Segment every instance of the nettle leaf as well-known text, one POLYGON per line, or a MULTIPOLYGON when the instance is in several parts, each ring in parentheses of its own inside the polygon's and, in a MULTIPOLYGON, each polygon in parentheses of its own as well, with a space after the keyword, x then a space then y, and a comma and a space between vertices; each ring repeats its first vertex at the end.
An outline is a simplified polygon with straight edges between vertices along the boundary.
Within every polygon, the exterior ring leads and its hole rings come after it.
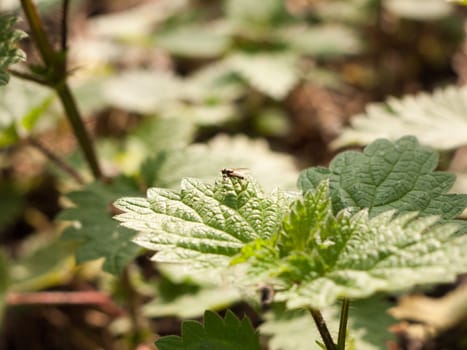
POLYGON ((332 25, 300 26, 291 26, 280 30, 279 35, 292 49, 303 54, 310 55, 315 57, 326 58, 340 57, 343 55, 348 55, 355 54, 361 51, 362 46, 355 32, 347 27, 340 25, 334 24, 332 25))
POLYGON ((298 71, 296 67, 296 63, 297 57, 293 55, 268 53, 254 54, 242 54, 238 53, 228 58, 228 63, 231 65, 232 69, 245 79, 255 88, 261 92, 277 100, 284 99, 292 89, 299 81, 298 71))
POLYGON ((133 193, 138 193, 138 185, 128 178, 122 177, 113 180, 113 184, 92 183, 83 190, 69 193, 67 197, 74 203, 75 207, 64 209, 59 216, 60 220, 74 221, 75 225, 68 227, 63 233, 63 239, 75 240, 83 242, 76 254, 77 263, 81 263, 101 258, 105 259, 103 269, 113 274, 119 274, 128 263, 137 255, 139 248, 131 242, 135 232, 118 225, 112 218, 112 202, 119 197, 133 193))
POLYGON ((429 0, 425 0, 423 3, 424 7, 420 7, 420 2, 417 0, 384 0, 383 5, 385 9, 399 16, 415 20, 420 20, 429 21, 438 20, 449 15, 453 12, 453 8, 449 1, 429 0))
POLYGON ((260 350, 259 338, 248 318, 238 319, 229 309, 223 319, 215 313, 207 310, 204 315, 204 326, 198 322, 194 321, 184 321, 182 327, 182 336, 166 336, 159 339, 156 343, 159 350, 199 350, 206 349, 229 350, 260 350))
POLYGON ((283 1, 279 0, 266 0, 259 2, 244 0, 227 0, 225 3, 225 9, 227 17, 232 23, 236 24, 240 28, 247 26, 266 27, 274 26, 291 17, 288 14, 283 1))
POLYGON ((205 26, 190 25, 179 28, 160 34, 156 37, 156 45, 168 51, 172 54, 177 56, 195 58, 211 58, 219 56, 225 53, 229 47, 231 43, 230 33, 222 28, 217 28, 215 25, 205 26))
POLYGON ((363 298, 371 295, 378 291, 393 291, 407 289, 419 284, 450 282, 454 280, 456 275, 467 271, 467 236, 456 235, 459 226, 452 224, 437 224, 438 218, 434 216, 418 217, 416 213, 409 213, 394 217, 395 211, 387 211, 370 219, 367 209, 352 215, 345 209, 336 215, 332 212, 328 181, 322 181, 315 190, 304 193, 303 197, 291 204, 291 211, 284 219, 281 232, 272 240, 256 240, 254 250, 247 246, 242 252, 243 258, 251 263, 253 275, 269 276, 277 280, 277 285, 282 289, 277 291, 275 300, 286 302, 289 309, 309 306, 320 308, 331 305, 339 298, 363 298))
MULTIPOLYGON (((405 135, 414 135, 424 144, 440 150, 451 150, 467 144, 467 137, 464 131, 467 129, 467 88, 449 87, 444 89, 440 89, 431 94, 421 93, 414 96, 405 96, 401 98, 390 98, 383 103, 369 104, 364 114, 354 116, 351 120, 351 126, 344 129, 341 135, 331 143, 331 147, 336 148, 352 145, 365 145, 379 138, 386 138, 394 140, 405 135)), ((441 1, 436 1, 442 5, 441 1)))
POLYGON ((8 146, 15 143, 22 138, 27 136, 32 133, 47 130, 52 126, 56 126, 56 120, 59 118, 60 114, 54 104, 55 98, 54 94, 47 89, 34 83, 13 77, 7 86, 0 86, 0 147, 8 146))
POLYGON ((115 217, 125 226, 140 232, 133 242, 157 252, 154 259, 160 262, 186 263, 193 267, 202 267, 220 268, 228 266, 231 257, 239 253, 245 244, 259 238, 268 239, 278 230, 288 201, 280 191, 266 196, 252 179, 228 178, 219 180, 213 185, 204 184, 198 180, 189 178, 182 180, 180 192, 159 188, 150 188, 147 193, 147 198, 121 198, 115 202, 115 206, 125 212, 115 217))
POLYGON ((0 15, 0 86, 8 84, 9 79, 9 75, 7 72, 8 67, 13 64, 23 61, 25 61, 26 57, 25 53, 17 47, 17 42, 27 36, 23 31, 14 29, 18 17, 10 15, 0 15))
POLYGON ((417 211, 422 215, 438 215, 443 219, 449 220, 458 216, 467 205, 467 194, 446 194, 455 182, 455 175, 450 173, 435 171, 438 161, 438 154, 429 148, 420 145, 415 137, 404 137, 393 143, 384 139, 377 140, 365 148, 363 152, 347 151, 336 156, 328 168, 310 168, 303 171, 300 175, 298 184, 302 191, 307 191, 316 187, 323 179, 329 179, 333 208, 335 213, 345 208, 368 208, 370 216, 374 216, 385 211, 393 209, 401 213, 406 212, 417 211))

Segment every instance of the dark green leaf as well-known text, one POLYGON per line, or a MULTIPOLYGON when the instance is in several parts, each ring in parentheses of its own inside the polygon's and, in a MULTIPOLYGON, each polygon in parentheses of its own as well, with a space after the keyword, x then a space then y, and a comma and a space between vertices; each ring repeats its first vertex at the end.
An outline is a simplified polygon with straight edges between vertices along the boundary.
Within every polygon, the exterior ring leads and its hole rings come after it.
POLYGON ((159 350, 233 350, 260 350, 260 345, 258 336, 250 322, 246 317, 241 321, 228 309, 224 320, 215 313, 207 310, 204 315, 204 325, 194 321, 184 321, 182 327, 182 336, 169 336, 160 338, 156 343, 159 350))
POLYGON ((300 174, 298 185, 305 192, 316 187, 323 179, 329 179, 333 208, 335 213, 345 208, 368 209, 371 217, 388 210, 395 210, 400 213, 417 211, 422 215, 438 215, 444 219, 452 219, 458 216, 467 205, 467 194, 446 194, 454 184, 455 176, 450 173, 434 171, 438 162, 438 156, 436 152, 427 147, 420 145, 414 137, 404 137, 393 143, 384 139, 377 140, 365 148, 363 153, 352 151, 342 152, 334 158, 328 169, 324 168, 310 168, 305 170, 300 174))
POLYGON ((456 235, 459 226, 452 224, 437 224, 437 217, 431 216, 417 217, 416 213, 407 213, 394 218, 394 211, 387 211, 370 219, 366 209, 353 215, 346 209, 334 216, 331 209, 327 181, 323 181, 315 191, 307 191, 302 199, 297 199, 291 206, 292 210, 284 219, 281 231, 275 240, 256 240, 256 249, 242 249, 243 257, 252 264, 251 273, 256 276, 269 276, 279 288, 274 298, 279 301, 286 301, 289 308, 311 306, 317 308, 329 306, 341 297, 354 298, 363 298, 380 291, 393 291, 407 289, 419 284, 426 284, 453 281, 457 275, 467 271, 467 236, 456 235))
POLYGON ((79 263, 105 257, 104 270, 114 274, 119 274, 122 270, 136 255, 139 249, 130 241, 135 233, 119 225, 111 218, 115 214, 112 209, 112 202, 123 195, 137 194, 137 184, 128 178, 122 177, 114 180, 112 184, 108 185, 97 182, 89 185, 82 191, 72 192, 67 195, 76 207, 66 209, 58 216, 62 220, 72 221, 76 224, 68 227, 63 234, 63 238, 81 241, 82 245, 78 249, 76 257, 79 263))

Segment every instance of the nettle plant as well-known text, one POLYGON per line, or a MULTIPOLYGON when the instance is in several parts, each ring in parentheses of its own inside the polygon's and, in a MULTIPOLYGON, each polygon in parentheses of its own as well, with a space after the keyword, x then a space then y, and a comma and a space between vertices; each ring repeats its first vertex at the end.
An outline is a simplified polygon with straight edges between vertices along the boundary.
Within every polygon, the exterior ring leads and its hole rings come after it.
MULTIPOLYGON (((349 349, 355 346, 347 329, 350 302, 382 292, 399 292, 417 286, 453 281, 458 274, 467 272, 467 239, 464 222, 455 219, 467 206, 467 194, 447 194, 456 179, 453 174, 436 171, 438 153, 422 145, 413 137, 408 136, 392 142, 381 138, 368 146, 362 152, 347 151, 337 155, 328 168, 310 168, 303 171, 297 180, 301 193, 289 193, 279 190, 266 194, 254 178, 247 176, 221 176, 211 185, 192 178, 182 180, 179 190, 149 188, 146 198, 124 197, 114 203, 123 212, 115 217, 125 226, 139 232, 133 242, 155 251, 154 260, 158 262, 182 264, 194 270, 200 269, 218 273, 224 281, 229 280, 241 288, 270 289, 273 293, 273 301, 284 303, 287 309, 308 309, 322 338, 318 343, 324 349, 349 349), (336 337, 329 330, 320 310, 337 303, 341 305, 339 330, 336 337)), ((211 312, 205 312, 205 326, 193 321, 184 322, 181 336, 162 337, 157 342, 158 349, 260 349, 259 340, 248 320, 239 321, 231 312, 223 320, 211 312)))

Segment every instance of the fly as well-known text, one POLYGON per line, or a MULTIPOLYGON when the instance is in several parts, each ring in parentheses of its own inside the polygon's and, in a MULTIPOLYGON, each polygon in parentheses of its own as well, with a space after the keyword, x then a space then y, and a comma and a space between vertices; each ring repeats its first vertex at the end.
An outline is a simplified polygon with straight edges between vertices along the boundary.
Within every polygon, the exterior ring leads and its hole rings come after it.
POLYGON ((233 177, 241 179, 245 179, 245 175, 243 172, 247 170, 246 168, 224 168, 220 170, 224 179, 229 178, 233 178, 233 177))

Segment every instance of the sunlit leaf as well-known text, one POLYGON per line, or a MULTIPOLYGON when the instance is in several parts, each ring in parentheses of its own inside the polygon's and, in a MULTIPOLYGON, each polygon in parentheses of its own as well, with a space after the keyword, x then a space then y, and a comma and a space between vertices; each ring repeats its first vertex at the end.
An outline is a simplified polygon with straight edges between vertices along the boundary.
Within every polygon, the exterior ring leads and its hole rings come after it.
POLYGON ((147 193, 147 198, 130 197, 120 198, 114 205, 125 213, 115 216, 124 226, 140 232, 133 242, 157 252, 154 257, 155 261, 183 263, 200 268, 210 267, 215 268, 227 267, 231 258, 240 252, 243 245, 258 238, 269 238, 278 230, 287 202, 283 193, 265 194, 252 179, 221 178, 213 185, 205 184, 195 179, 182 179, 180 192, 159 188, 150 188, 147 193))
POLYGON ((323 26, 296 26, 284 29, 281 33, 281 37, 292 49, 304 54, 322 58, 323 57, 327 58, 358 53, 361 48, 361 44, 357 37, 355 32, 346 27, 337 25, 325 25, 323 26))
POLYGON ((418 20, 434 20, 445 17, 451 13, 453 7, 447 1, 439 0, 423 0, 423 6, 420 6, 420 0, 386 0, 382 2, 386 9, 402 17, 418 20))
POLYGON ((299 78, 296 66, 296 57, 280 54, 265 53, 257 54, 236 54, 231 56, 228 60, 234 71, 241 75, 245 79, 254 87, 265 94, 277 99, 283 99, 299 81, 299 78))
POLYGON ((393 143, 384 139, 377 140, 365 148, 363 153, 352 151, 342 152, 333 159, 328 169, 319 167, 306 169, 301 174, 299 180, 299 187, 304 191, 314 188, 324 179, 329 179, 334 212, 347 208, 368 208, 371 216, 393 209, 402 212, 418 211, 423 215, 438 215, 445 219, 452 219, 456 217, 463 211, 467 204, 467 194, 447 194, 455 181, 455 175, 450 173, 435 171, 438 161, 438 154, 430 148, 420 145, 414 137, 404 137, 393 143))
POLYGON ((56 119, 59 115, 53 104, 55 98, 53 92, 43 87, 31 82, 14 78, 10 82, 7 86, 0 87, 0 146, 6 146, 14 143, 33 132, 41 131, 50 127, 55 123, 56 119))
POLYGON ((467 88, 449 87, 445 89, 435 91, 433 94, 421 93, 414 96, 405 96, 400 99, 390 98, 384 103, 370 104, 366 109, 365 113, 355 116, 351 120, 351 126, 343 130, 342 134, 330 145, 335 148, 351 145, 365 145, 379 138, 387 138, 394 140, 405 135, 414 135, 424 144, 440 150, 447 150, 454 149, 467 144, 467 137, 464 131, 467 130, 467 88))
POLYGON ((310 306, 320 308, 332 305, 339 298, 365 298, 379 291, 395 291, 408 289, 416 285, 454 281, 457 275, 467 271, 467 235, 456 235, 459 227, 454 224, 439 224, 435 216, 417 217, 417 213, 409 213, 394 217, 395 211, 387 211, 370 219, 366 209, 351 216, 346 209, 333 216, 327 181, 323 181, 315 190, 304 193, 304 197, 292 203, 290 213, 283 219, 282 230, 274 240, 258 240, 242 250, 244 259, 250 261, 253 267, 252 274, 261 276, 268 275, 279 280, 278 284, 281 289, 275 294, 275 300, 286 302, 289 309, 310 306))

